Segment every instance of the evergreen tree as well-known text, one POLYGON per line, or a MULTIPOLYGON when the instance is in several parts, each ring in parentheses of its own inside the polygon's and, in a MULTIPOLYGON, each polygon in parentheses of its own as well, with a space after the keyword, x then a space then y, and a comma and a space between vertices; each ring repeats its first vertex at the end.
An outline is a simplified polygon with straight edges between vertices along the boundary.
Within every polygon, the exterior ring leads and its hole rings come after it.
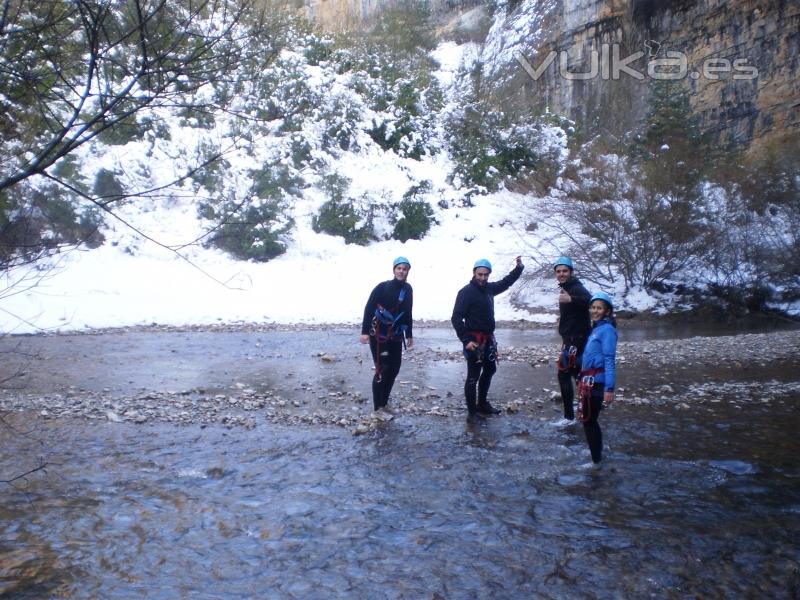
POLYGON ((712 148, 706 135, 701 131, 699 118, 691 108, 688 89, 682 80, 654 80, 651 86, 650 106, 640 138, 643 152, 638 155, 646 187, 655 192, 667 193, 674 192, 684 196, 691 196, 707 171, 712 148))

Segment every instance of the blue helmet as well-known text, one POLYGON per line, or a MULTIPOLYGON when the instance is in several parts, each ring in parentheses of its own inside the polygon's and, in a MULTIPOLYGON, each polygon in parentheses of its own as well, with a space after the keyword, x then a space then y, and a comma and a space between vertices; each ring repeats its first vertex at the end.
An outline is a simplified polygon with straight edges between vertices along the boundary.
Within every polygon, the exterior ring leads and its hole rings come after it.
POLYGON ((393 268, 400 264, 406 264, 410 270, 410 266, 411 266, 409 261, 406 257, 402 256, 399 256, 393 260, 393 268))
POLYGON ((611 296, 604 292, 600 291, 593 294, 591 298, 590 303, 596 300, 600 300, 606 303, 611 310, 615 309, 614 308, 613 303, 611 296))
POLYGON ((483 258, 478 260, 474 263, 473 270, 474 271, 478 268, 482 267, 488 269, 490 273, 492 270, 492 266, 489 260, 483 258))
POLYGON ((567 266, 571 271, 575 269, 574 268, 572 261, 569 257, 563 256, 559 256, 556 260, 553 265, 553 269, 560 265, 567 266))

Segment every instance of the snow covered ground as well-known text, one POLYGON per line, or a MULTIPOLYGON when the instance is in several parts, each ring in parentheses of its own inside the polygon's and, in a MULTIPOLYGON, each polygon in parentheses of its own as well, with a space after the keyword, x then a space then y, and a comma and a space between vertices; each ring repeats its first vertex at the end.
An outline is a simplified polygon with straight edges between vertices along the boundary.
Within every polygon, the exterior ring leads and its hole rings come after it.
MULTIPOLYGON (((325 198, 318 188, 308 188, 294 207, 295 227, 287 253, 264 264, 235 260, 219 250, 192 245, 176 251, 168 249, 191 241, 209 225, 200 221, 192 194, 176 194, 161 200, 133 201, 117 209, 117 214, 136 229, 107 217, 106 243, 98 249, 68 252, 38 264, 36 269, 8 274, 0 302, 0 331, 8 333, 73 330, 150 324, 193 325, 240 321, 260 323, 359 323, 365 302, 374 284, 392 277, 392 259, 402 254, 412 263, 409 281, 415 290, 415 319, 449 320, 456 292, 470 280, 472 265, 478 258, 488 258, 495 267, 494 277, 501 277, 513 268, 515 255, 525 255, 538 244, 535 234, 526 232, 519 215, 535 210, 535 203, 548 201, 503 191, 473 198, 474 206, 465 209, 459 202, 462 194, 446 181, 452 166, 445 151, 415 161, 380 149, 365 136, 358 152, 344 152, 335 163, 336 172, 352 180, 350 194, 398 200, 410 185, 426 180, 432 183, 431 201, 438 223, 423 240, 375 242, 366 247, 345 244, 341 238, 314 233, 310 220, 325 198), (446 200, 448 208, 437 207, 438 200, 446 200)), ((202 131, 171 124, 171 141, 132 142, 124 146, 88 146, 82 158, 94 173, 101 168, 124 173, 128 184, 145 188, 174 178, 189 165, 188 153, 178 149, 198 147, 202 131), (147 178, 133 181, 143 171, 147 178)), ((513 308, 510 292, 497 298, 496 317, 500 320, 524 319, 550 322, 555 319, 555 296, 552 281, 540 286, 514 286, 519 302, 550 309, 533 313, 513 308)), ((458 68, 478 57, 475 45, 447 43, 433 53, 441 66, 437 75, 447 95, 453 98, 458 68)), ((245 154, 227 157, 238 173, 256 163, 245 154)))
MULTIPOLYGON (((186 259, 150 241, 140 239, 134 256, 127 251, 125 243, 107 244, 95 250, 70 252, 53 261, 54 268, 29 289, 4 299, 0 305, 0 330, 15 333, 138 325, 154 323, 180 325, 241 321, 263 323, 359 323, 366 299, 376 283, 392 277, 392 260, 399 255, 407 256, 412 265, 409 281, 415 289, 415 319, 449 320, 456 292, 469 281, 474 260, 486 257, 494 264, 494 277, 501 277, 513 268, 515 255, 525 254, 523 235, 508 225, 509 218, 527 198, 502 192, 478 199, 478 204, 467 211, 448 210, 439 215, 443 222, 422 240, 379 242, 366 247, 345 244, 341 238, 313 233, 308 223, 299 223, 294 242, 285 254, 267 263, 235 261, 218 250, 194 247, 180 252, 186 259)), ((555 290, 549 283, 545 290, 528 292, 524 302, 553 308, 550 314, 534 314, 512 308, 510 292, 496 298, 496 318, 505 320, 522 319, 549 322, 555 320, 555 290)), ((147 229, 153 239, 164 239, 172 223, 163 221, 164 231, 147 229)), ((133 234, 123 229, 122 238, 133 234)))

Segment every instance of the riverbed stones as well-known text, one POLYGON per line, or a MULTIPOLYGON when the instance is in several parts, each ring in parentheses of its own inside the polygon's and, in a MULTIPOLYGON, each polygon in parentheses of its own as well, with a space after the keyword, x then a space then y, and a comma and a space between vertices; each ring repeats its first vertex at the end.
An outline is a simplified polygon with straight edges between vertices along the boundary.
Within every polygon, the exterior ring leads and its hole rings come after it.
MULTIPOLYGON (((293 425, 324 424, 350 428, 356 436, 389 423, 391 419, 373 417, 370 397, 352 388, 352 365, 362 357, 341 355, 328 362, 323 352, 304 360, 326 362, 324 369, 332 369, 329 385, 304 381, 280 393, 265 381, 258 389, 239 380, 225 388, 212 390, 201 387, 172 390, 137 389, 125 394, 108 388, 96 391, 71 386, 42 393, 8 387, 0 389, 0 411, 32 411, 47 419, 75 417, 118 423, 222 424, 227 427, 253 428, 264 422, 293 425)), ((651 406, 672 405, 674 410, 684 410, 697 404, 718 404, 725 401, 743 407, 749 402, 767 403, 782 402, 800 395, 800 330, 717 337, 698 337, 687 340, 651 340, 627 343, 622 329, 618 353, 619 379, 625 382, 625 390, 618 389, 617 402, 651 406)), ((462 389, 440 389, 409 379, 407 369, 392 394, 392 405, 396 417, 465 418, 462 389)), ((499 375, 492 389, 493 399, 509 415, 539 415, 551 411, 561 395, 553 387, 502 388, 503 377, 499 375)), ((527 370, 552 368, 555 379, 555 358, 559 347, 549 344, 500 348, 501 368, 527 370)), ((463 363, 461 350, 432 350, 419 343, 413 352, 406 354, 407 361, 435 369, 437 363, 463 363)), ((84 335, 103 335, 100 331, 84 335)))

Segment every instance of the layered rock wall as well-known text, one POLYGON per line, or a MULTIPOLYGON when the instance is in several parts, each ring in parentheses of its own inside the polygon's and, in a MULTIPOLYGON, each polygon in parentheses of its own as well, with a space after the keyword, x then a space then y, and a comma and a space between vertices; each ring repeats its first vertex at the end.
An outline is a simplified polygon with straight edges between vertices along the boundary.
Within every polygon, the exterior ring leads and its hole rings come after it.
MULTIPOLYGON (((499 0, 482 53, 482 95, 493 99, 501 110, 525 112, 547 110, 568 116, 590 132, 620 135, 637 127, 647 113, 652 78, 668 71, 665 65, 676 67, 690 94, 690 102, 704 129, 722 144, 756 144, 785 134, 797 135, 800 128, 800 0, 499 0)), ((398 4, 398 0, 304 0, 306 14, 326 29, 337 30, 362 28, 369 25, 380 12, 398 4)), ((430 0, 426 6, 443 20, 485 3, 480 0, 430 0)))
POLYGON ((618 134, 633 128, 645 117, 652 78, 678 71, 673 76, 685 81, 694 111, 701 117, 702 127, 721 143, 756 144, 783 134, 797 135, 800 124, 800 1, 775 0, 524 0, 496 21, 484 48, 484 88, 498 103, 513 110, 548 110, 569 116, 590 130, 618 134), (521 30, 521 23, 531 24, 526 30, 521 30))

